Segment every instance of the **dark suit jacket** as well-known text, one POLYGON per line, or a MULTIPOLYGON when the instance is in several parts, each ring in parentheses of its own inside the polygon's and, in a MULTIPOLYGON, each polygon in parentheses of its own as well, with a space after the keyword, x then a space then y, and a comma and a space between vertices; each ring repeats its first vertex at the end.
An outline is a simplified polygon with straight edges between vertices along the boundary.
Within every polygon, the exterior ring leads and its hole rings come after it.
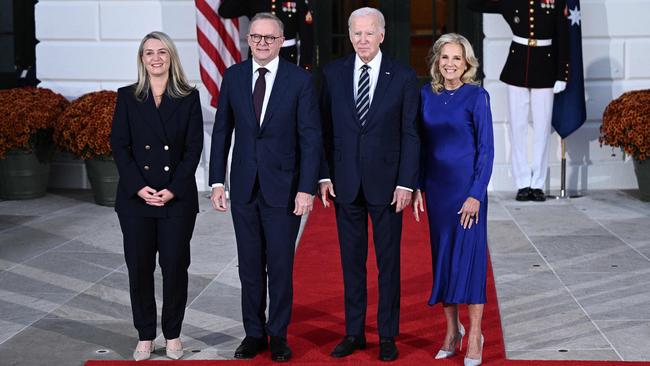
POLYGON ((159 217, 192 215, 198 213, 198 199, 195 175, 203 146, 203 121, 198 90, 194 91, 186 97, 174 99, 165 94, 158 109, 151 94, 145 102, 138 101, 133 92, 133 86, 119 88, 110 141, 113 155, 117 165, 120 177, 117 193, 115 210, 120 214, 132 216, 159 217), (163 207, 148 206, 136 193, 146 185, 157 190, 168 189, 176 196, 163 207))
POLYGON ((420 143, 416 123, 419 101, 416 73, 409 67, 394 60, 383 54, 376 88, 372 99, 365 126, 361 128, 355 108, 353 77, 355 53, 347 57, 334 61, 325 67, 321 97, 325 158, 321 165, 320 179, 329 178, 333 181, 337 202, 350 203, 355 199, 361 186, 368 202, 372 204, 390 204, 396 185, 414 189, 417 182, 420 143))
POLYGON ((314 194, 316 188, 322 143, 320 117, 310 74, 304 70, 280 58, 278 69, 261 127, 256 121, 252 99, 252 63, 250 59, 226 69, 221 87, 216 117, 213 130, 210 160, 210 184, 225 182, 226 167, 233 129, 235 134, 230 177, 230 198, 233 203, 246 203, 251 200, 256 177, 265 200, 271 207, 291 207, 297 191, 314 194))
POLYGON ((468 5, 470 9, 480 12, 501 14, 510 27, 514 35, 528 39, 552 39, 552 46, 533 47, 512 42, 509 50, 508 57, 501 74, 500 79, 507 84, 527 88, 552 88, 557 80, 568 82, 569 72, 569 25, 565 14, 566 0, 470 0, 468 5))
MULTIPOLYGON (((236 18, 244 15, 250 19, 256 14, 262 12, 270 12, 277 16, 284 24, 284 35, 286 40, 300 38, 300 59, 299 65, 307 69, 311 69, 313 56, 313 40, 314 36, 313 23, 313 15, 307 0, 299 0, 290 2, 286 2, 278 0, 224 0, 219 7, 218 12, 221 17, 228 18, 236 18)), ((281 47, 280 55, 295 64, 298 60, 298 51, 296 46, 281 47)))

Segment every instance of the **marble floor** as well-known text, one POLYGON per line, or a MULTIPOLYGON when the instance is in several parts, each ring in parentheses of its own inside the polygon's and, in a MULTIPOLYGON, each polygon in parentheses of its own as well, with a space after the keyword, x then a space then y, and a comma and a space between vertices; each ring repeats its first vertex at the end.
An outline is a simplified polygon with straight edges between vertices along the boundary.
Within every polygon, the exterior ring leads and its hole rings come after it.
MULTIPOLYGON (((489 229, 490 247, 508 359, 650 360, 650 204, 639 201, 634 191, 612 191, 590 191, 585 197, 567 200, 550 200, 544 203, 515 202, 513 192, 497 192, 490 195, 489 229)), ((112 209, 94 205, 90 191, 52 191, 42 198, 24 201, 0 201, 0 365, 82 365, 84 359, 130 359, 137 337, 132 325, 126 272, 118 222, 112 209)), ((218 214, 211 209, 204 193, 192 245, 189 298, 182 338, 190 359, 228 359, 243 336, 239 306, 240 292, 233 230, 229 214, 218 214)))

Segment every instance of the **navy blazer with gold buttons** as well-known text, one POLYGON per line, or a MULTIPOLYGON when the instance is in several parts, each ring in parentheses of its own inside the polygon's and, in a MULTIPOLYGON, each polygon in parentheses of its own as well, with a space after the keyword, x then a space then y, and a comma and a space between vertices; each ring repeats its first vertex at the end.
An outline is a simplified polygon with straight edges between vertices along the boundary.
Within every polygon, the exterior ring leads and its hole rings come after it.
POLYGON ((165 93, 158 108, 151 96, 142 103, 136 99, 133 85, 119 89, 110 140, 112 151, 120 176, 117 193, 115 210, 120 214, 129 216, 162 217, 193 215, 198 212, 198 198, 195 174, 201 155, 203 144, 203 121, 198 91, 194 90, 187 96, 180 98, 171 98, 165 93), (148 206, 136 193, 146 185, 157 190, 168 189, 176 196, 162 207, 148 206))
POLYGON ((510 46, 507 59, 500 76, 500 80, 510 85, 529 88, 552 88, 556 81, 568 81, 569 75, 569 25, 566 14, 566 0, 470 0, 468 4, 470 9, 480 12, 501 14, 510 27, 514 36, 521 37, 527 41, 525 45, 513 41, 510 46), (535 44, 539 40, 551 40, 552 44, 548 46, 542 46, 535 44))

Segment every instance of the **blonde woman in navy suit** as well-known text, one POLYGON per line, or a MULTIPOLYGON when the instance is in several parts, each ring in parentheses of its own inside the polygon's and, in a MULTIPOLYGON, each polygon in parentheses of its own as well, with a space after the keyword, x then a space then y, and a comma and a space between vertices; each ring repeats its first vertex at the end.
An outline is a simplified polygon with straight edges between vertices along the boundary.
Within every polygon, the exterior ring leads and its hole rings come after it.
POLYGON ((139 334, 139 340, 133 355, 135 360, 148 359, 154 350, 157 322, 154 289, 154 276, 156 253, 158 253, 163 279, 162 331, 166 341, 166 356, 178 360, 183 354, 180 333, 187 299, 188 269, 190 262, 190 243, 198 210, 198 198, 195 174, 203 146, 203 121, 198 91, 187 83, 174 42, 163 32, 151 32, 142 39, 138 52, 138 83, 119 89, 110 142, 120 176, 115 207, 123 234, 125 259, 127 264, 134 324, 139 334))

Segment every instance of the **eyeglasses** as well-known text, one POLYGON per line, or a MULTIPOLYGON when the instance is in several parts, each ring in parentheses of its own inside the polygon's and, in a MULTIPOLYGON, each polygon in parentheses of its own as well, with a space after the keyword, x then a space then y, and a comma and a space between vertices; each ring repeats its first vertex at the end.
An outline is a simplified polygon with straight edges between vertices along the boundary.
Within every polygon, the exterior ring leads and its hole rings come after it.
POLYGON ((276 39, 283 38, 270 35, 250 34, 249 36, 254 43, 260 43, 263 38, 264 42, 268 45, 272 44, 274 43, 276 39))

